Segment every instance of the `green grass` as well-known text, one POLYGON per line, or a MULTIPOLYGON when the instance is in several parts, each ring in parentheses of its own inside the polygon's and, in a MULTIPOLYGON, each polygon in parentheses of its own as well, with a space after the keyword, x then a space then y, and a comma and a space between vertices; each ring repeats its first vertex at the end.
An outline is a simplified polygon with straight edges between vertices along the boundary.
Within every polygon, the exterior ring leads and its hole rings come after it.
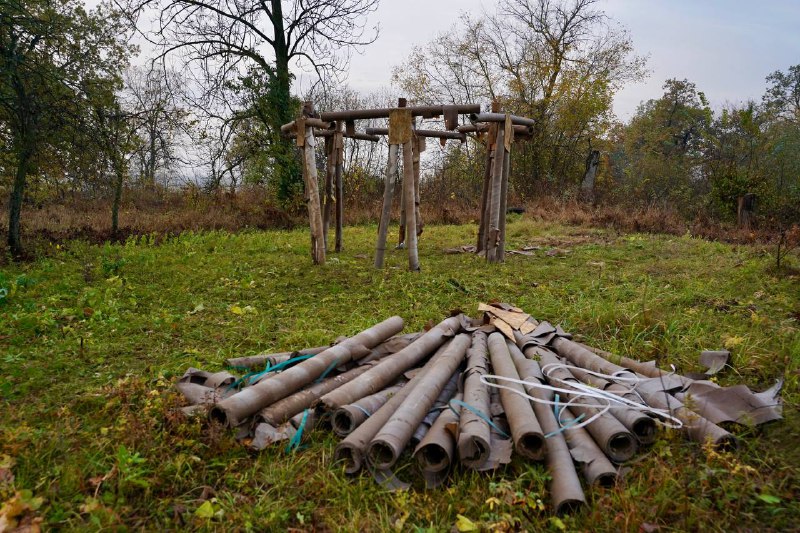
POLYGON ((600 230, 549 225, 522 218, 509 225, 509 248, 529 244, 543 245, 534 257, 510 256, 504 265, 490 265, 469 254, 445 255, 441 249, 474 242, 475 226, 427 226, 420 245, 422 274, 408 273, 403 252, 388 253, 387 269, 372 269, 375 226, 345 228, 345 253, 331 254, 325 267, 312 267, 306 231, 185 234, 156 244, 151 237, 103 247, 73 241, 35 262, 3 268, 0 280, 0 503, 21 491, 45 526, 72 529, 115 527, 142 528, 375 530, 388 528, 448 531, 461 515, 480 527, 500 529, 638 530, 644 522, 670 529, 793 528, 800 522, 800 423, 797 418, 800 347, 800 280, 770 275, 771 256, 761 249, 708 242, 686 236, 618 235, 600 230), (446 490, 424 491, 414 465, 406 461, 397 473, 416 487, 408 493, 387 493, 366 476, 350 478, 331 462, 335 438, 317 430, 303 451, 287 455, 280 446, 252 455, 226 432, 174 414, 180 401, 171 384, 188 366, 220 370, 226 357, 315 346, 358 331, 395 313, 406 319, 406 331, 417 330, 458 307, 474 315, 479 302, 494 299, 512 302, 539 318, 556 322, 600 348, 693 371, 700 349, 732 348, 732 366, 718 380, 723 384, 744 383, 759 391, 784 375, 785 420, 758 429, 734 428, 744 445, 735 453, 721 455, 669 433, 638 458, 617 488, 588 490, 589 508, 574 516, 555 519, 548 511, 546 468, 518 460, 491 475, 457 471, 446 490), (545 255, 549 248, 567 250, 567 254, 545 255))

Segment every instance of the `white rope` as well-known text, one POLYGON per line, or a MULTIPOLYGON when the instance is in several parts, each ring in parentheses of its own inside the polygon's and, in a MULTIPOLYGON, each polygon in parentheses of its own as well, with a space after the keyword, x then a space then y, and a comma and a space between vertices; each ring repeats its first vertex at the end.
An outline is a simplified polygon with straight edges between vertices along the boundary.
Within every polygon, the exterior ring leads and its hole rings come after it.
MULTIPOLYGON (((599 410, 596 414, 576 425, 570 425, 568 429, 584 427, 612 409, 632 409, 656 417, 657 422, 667 427, 678 429, 682 427, 682 422, 672 415, 670 411, 653 408, 643 403, 639 403, 610 392, 603 391, 576 381, 566 381, 553 378, 549 378, 571 388, 558 387, 533 381, 528 381, 496 375, 487 374, 480 376, 481 382, 496 389, 506 389, 531 401, 547 405, 557 405, 561 407, 557 414, 557 421, 561 427, 565 427, 561 419, 566 407, 585 407, 599 410), (522 385, 523 389, 532 388, 562 394, 570 398, 567 403, 537 398, 510 386, 501 384, 503 382, 513 384, 522 385), (579 400, 584 397, 599 400, 603 405, 595 403, 580 403, 579 400)), ((636 391, 632 389, 621 394, 636 391)))
POLYGON ((570 370, 575 369, 596 377, 612 382, 623 384, 628 383, 638 383, 641 379, 629 370, 623 370, 611 375, 606 374, 594 371, 584 368, 572 365, 561 363, 550 363, 541 367, 542 372, 546 377, 550 378, 550 373, 552 370, 562 368, 570 370), (632 374, 634 377, 624 377, 624 374, 632 374))

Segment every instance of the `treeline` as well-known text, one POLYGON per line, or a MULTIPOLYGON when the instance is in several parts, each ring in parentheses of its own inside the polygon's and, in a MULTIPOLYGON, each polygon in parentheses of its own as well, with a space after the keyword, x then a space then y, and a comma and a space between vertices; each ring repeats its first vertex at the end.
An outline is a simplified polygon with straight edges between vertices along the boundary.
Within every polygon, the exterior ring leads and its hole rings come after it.
MULTIPOLYGON (((193 193, 234 193, 244 186, 261 188, 271 205, 292 212, 304 206, 299 166, 292 142, 280 136, 279 127, 299 113, 301 101, 310 100, 321 110, 392 106, 401 95, 413 104, 498 102, 503 110, 536 119, 534 136, 514 150, 510 183, 514 202, 545 198, 671 210, 689 219, 734 222, 775 230, 782 240, 800 217, 800 64, 768 75, 762 99, 713 109, 704 93, 688 80, 666 80, 662 96, 643 102, 629 122, 619 122, 611 110, 616 91, 645 77, 645 59, 636 55, 630 36, 606 16, 596 0, 501 0, 495 12, 461 16, 448 31, 413 49, 406 62, 393 68, 393 87, 366 96, 344 86, 349 52, 371 44, 379 34, 367 21, 379 0, 229 1, 223 0, 125 0, 87 10, 79 0, 0 0, 0 190, 8 200, 8 243, 13 254, 22 252, 20 229, 26 207, 84 199, 108 198, 112 233, 118 232, 120 203, 137 195, 166 196, 167 191, 191 185, 193 193), (300 96, 292 71, 314 72, 318 82, 300 96), (148 56, 131 62, 138 51, 132 42, 143 42, 148 56)), ((429 146, 423 161, 423 202, 472 206, 479 200, 484 148, 478 140, 429 146)), ((349 141, 344 151, 346 200, 361 204, 379 201, 385 173, 386 145, 349 141)))

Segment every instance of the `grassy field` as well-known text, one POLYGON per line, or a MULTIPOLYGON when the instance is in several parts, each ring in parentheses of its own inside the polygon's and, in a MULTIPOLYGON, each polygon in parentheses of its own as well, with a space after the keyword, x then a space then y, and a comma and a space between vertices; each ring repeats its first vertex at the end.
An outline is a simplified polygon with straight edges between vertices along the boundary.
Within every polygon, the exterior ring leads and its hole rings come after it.
POLYGON ((121 245, 98 246, 76 241, 57 247, 35 262, 0 269, 0 503, 16 508, 23 522, 67 529, 103 528, 259 530, 448 530, 456 525, 499 530, 675 530, 790 529, 800 523, 800 429, 797 408, 800 397, 800 277, 776 277, 770 269, 773 259, 761 248, 713 243, 685 236, 622 235, 602 230, 551 225, 518 218, 509 225, 509 248, 531 244, 543 247, 532 256, 510 256, 504 265, 490 266, 475 256, 442 254, 444 248, 473 243, 475 225, 427 227, 420 244, 422 274, 408 273, 402 252, 390 253, 383 272, 371 268, 375 226, 345 228, 345 250, 319 269, 311 266, 306 231, 183 234, 160 243, 144 236, 121 245), (415 485, 411 492, 389 493, 365 476, 349 478, 330 461, 336 440, 321 431, 311 434, 306 449, 288 454, 280 446, 252 455, 227 432, 174 414, 180 401, 171 384, 188 366, 220 370, 226 357, 315 346, 358 331, 393 314, 402 315, 410 332, 458 307, 473 315, 479 302, 494 299, 512 302, 539 318, 557 322, 597 347, 684 370, 696 370, 700 349, 731 348, 733 365, 718 378, 721 384, 744 383, 759 391, 784 376, 785 420, 759 429, 735 428, 744 445, 735 453, 718 453, 668 433, 637 458, 616 488, 588 490, 589 507, 578 515, 556 518, 548 511, 546 468, 518 460, 491 475, 456 471, 447 489, 424 491, 414 465, 406 461, 397 474, 415 485))

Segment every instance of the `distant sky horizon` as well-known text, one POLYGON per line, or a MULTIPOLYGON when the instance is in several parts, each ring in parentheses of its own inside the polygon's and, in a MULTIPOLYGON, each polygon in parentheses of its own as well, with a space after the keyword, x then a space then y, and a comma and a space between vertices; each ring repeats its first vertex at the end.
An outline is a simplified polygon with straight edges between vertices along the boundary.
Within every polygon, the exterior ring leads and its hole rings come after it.
MULTIPOLYGON (((609 17, 629 31, 637 55, 648 56, 647 67, 650 75, 641 82, 627 86, 614 97, 614 112, 620 120, 628 120, 641 102, 661 95, 663 82, 669 78, 688 79, 704 92, 714 108, 730 103, 740 103, 751 99, 759 101, 766 87, 765 79, 768 74, 800 63, 800 0, 774 0, 755 3, 751 0, 601 0, 597 4, 609 17)), ((498 2, 489 0, 382 0, 378 9, 368 20, 368 26, 380 25, 380 34, 377 41, 352 57, 346 83, 358 92, 370 92, 383 87, 390 87, 392 69, 402 63, 414 46, 424 44, 452 27, 462 12, 476 14, 495 11, 498 2)), ((85 0, 90 7, 100 0, 85 0)), ((141 57, 134 61, 140 65, 147 58, 141 57)), ((300 73, 301 86, 305 77, 300 73)))
MULTIPOLYGON (((642 101, 661 96, 663 83, 669 78, 688 79, 704 92, 716 109, 728 103, 739 103, 752 99, 758 101, 766 88, 765 77, 771 73, 800 63, 800 0, 775 0, 758 3, 746 0, 601 0, 598 5, 611 18, 629 31, 637 55, 648 56, 647 68, 651 75, 641 82, 627 86, 614 98, 614 110, 619 119, 628 120, 642 101)), ((369 21, 380 25, 380 36, 376 42, 351 60, 348 84, 358 91, 370 91, 382 86, 390 86, 391 69, 402 62, 413 46, 426 43, 440 33, 448 31, 461 12, 477 13, 494 11, 498 2, 483 0, 384 0, 369 21)))

